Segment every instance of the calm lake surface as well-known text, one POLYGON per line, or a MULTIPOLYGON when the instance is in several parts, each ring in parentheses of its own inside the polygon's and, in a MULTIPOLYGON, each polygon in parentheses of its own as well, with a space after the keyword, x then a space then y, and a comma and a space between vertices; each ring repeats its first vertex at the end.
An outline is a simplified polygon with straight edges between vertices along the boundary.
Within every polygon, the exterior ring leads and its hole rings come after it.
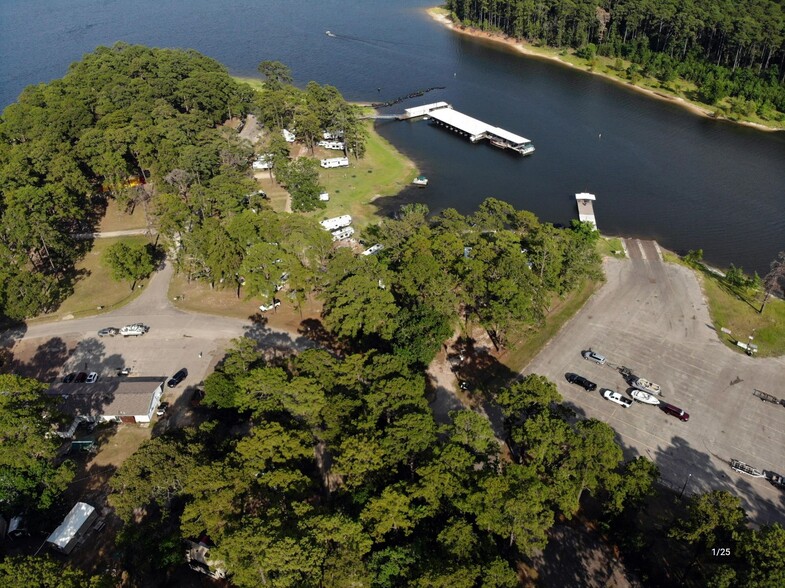
POLYGON ((435 85, 445 88, 388 109, 391 114, 416 104, 445 100, 463 112, 533 140, 537 152, 524 159, 482 144, 475 145, 425 122, 379 122, 379 131, 416 162, 431 181, 426 190, 408 190, 398 197, 379 200, 386 209, 408 200, 424 200, 434 212, 449 206, 468 213, 489 195, 533 211, 545 221, 565 223, 576 216, 575 192, 588 191, 597 194, 595 209, 600 229, 607 234, 655 238, 664 246, 681 252, 702 247, 707 261, 724 267, 731 263, 765 275, 770 261, 785 247, 785 133, 768 133, 694 116, 673 105, 647 98, 624 87, 566 67, 519 55, 507 49, 454 34, 424 15, 422 9, 436 2, 419 0, 223 0, 0 0, 0 105, 12 103, 24 86, 63 76, 69 64, 99 45, 123 41, 157 46, 193 48, 224 63, 236 75, 254 75, 259 60, 276 59, 289 64, 299 86, 311 79, 337 86, 349 100, 387 100, 435 85))

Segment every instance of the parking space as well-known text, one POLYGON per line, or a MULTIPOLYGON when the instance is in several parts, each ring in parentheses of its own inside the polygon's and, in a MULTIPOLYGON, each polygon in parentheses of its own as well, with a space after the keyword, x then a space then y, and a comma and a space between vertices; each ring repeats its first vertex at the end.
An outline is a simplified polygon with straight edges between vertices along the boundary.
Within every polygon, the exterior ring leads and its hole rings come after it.
POLYGON ((661 469, 663 482, 687 493, 712 489, 725 489, 739 494, 750 517, 759 522, 781 521, 785 494, 760 479, 749 478, 730 469, 728 462, 734 457, 759 468, 785 473, 785 407, 763 402, 752 395, 754 387, 784 397, 782 378, 785 371, 784 358, 752 358, 729 350, 717 339, 696 276, 687 268, 662 262, 656 243, 629 239, 625 243, 630 260, 605 260, 607 282, 524 371, 542 374, 555 381, 565 399, 579 414, 608 422, 617 431, 627 456, 645 455, 655 461, 661 469), (603 399, 598 390, 603 387, 628 395, 628 386, 617 367, 628 366, 634 374, 662 385, 662 399, 687 411, 691 419, 685 423, 653 406, 638 403, 627 409, 603 399), (578 373, 599 385, 593 393, 565 381, 566 372, 578 373), (581 358, 581 352, 590 348, 608 358, 604 366, 581 358))

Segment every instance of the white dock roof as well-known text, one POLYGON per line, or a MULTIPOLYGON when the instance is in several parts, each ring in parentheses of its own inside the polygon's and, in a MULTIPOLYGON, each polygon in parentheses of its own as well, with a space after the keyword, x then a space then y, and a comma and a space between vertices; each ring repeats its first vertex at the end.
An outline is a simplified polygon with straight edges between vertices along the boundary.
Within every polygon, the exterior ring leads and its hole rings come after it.
POLYGON ((596 196, 590 193, 577 193, 575 196, 576 200, 596 200, 596 196))
POLYGON ((493 127, 491 127, 485 123, 479 120, 452 109, 447 108, 443 108, 430 112, 430 117, 465 132, 474 137, 478 137, 493 127))
POLYGON ((531 142, 525 138, 499 127, 492 127, 488 126, 488 132, 515 145, 519 145, 531 142))

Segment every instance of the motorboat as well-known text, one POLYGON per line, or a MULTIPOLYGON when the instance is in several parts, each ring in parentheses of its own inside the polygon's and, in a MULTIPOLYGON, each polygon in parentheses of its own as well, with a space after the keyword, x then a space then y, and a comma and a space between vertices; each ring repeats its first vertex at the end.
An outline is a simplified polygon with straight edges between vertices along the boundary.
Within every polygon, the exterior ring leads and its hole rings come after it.
POLYGON ((638 389, 633 389, 630 393, 633 399, 645 404, 658 405, 660 402, 658 398, 651 394, 638 389))
POLYGON ((656 395, 661 395, 661 386, 643 378, 640 377, 632 382, 632 386, 640 390, 656 395))
POLYGON ((430 181, 424 176, 421 175, 417 177, 412 181, 412 184, 422 187, 424 187, 428 185, 428 181, 430 181))

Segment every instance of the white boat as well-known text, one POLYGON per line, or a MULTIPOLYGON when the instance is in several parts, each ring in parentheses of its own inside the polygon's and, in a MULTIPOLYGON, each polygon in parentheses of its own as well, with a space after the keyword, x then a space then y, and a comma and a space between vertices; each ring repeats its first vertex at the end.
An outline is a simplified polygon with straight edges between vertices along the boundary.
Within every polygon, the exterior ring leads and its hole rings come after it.
POLYGON ((634 389, 629 394, 636 400, 643 403, 654 405, 657 405, 661 402, 653 395, 638 389, 634 389))
POLYGON ((765 473, 745 463, 735 459, 731 459, 730 462, 731 467, 736 471, 753 477, 760 478, 765 477, 765 473))
POLYGON ((654 383, 643 378, 637 378, 633 383, 632 381, 632 386, 638 389, 651 394, 657 395, 661 395, 661 389, 660 385, 654 383))
POLYGON ((417 177, 411 182, 415 185, 424 187, 428 185, 428 180, 424 175, 423 177, 422 175, 417 177))
POLYGON ((335 37, 335 34, 328 30, 327 29, 326 34, 327 36, 331 37, 335 37))

